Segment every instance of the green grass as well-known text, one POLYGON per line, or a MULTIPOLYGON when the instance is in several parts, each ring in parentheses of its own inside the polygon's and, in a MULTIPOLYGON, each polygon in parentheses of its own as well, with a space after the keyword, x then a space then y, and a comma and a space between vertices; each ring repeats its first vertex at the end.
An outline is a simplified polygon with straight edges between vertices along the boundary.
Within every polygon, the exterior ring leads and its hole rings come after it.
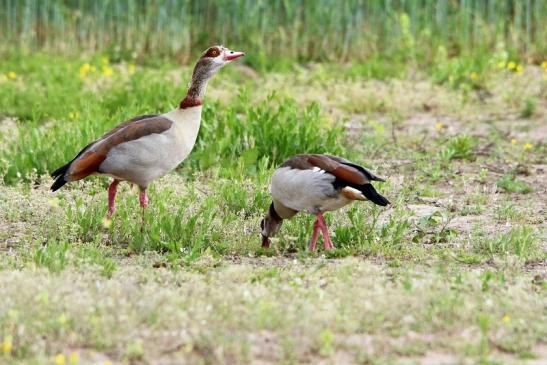
POLYGON ((516 179, 514 175, 510 174, 504 174, 497 182, 497 186, 503 190, 510 193, 516 193, 525 194, 529 193, 533 191, 532 187, 522 180, 516 179))
POLYGON ((510 230, 509 232, 501 234, 493 238, 489 238, 479 243, 479 249, 483 250, 491 254, 513 254, 520 257, 527 257, 539 253, 538 246, 539 242, 539 238, 536 233, 531 227, 524 226, 522 227, 517 227, 510 230))
POLYGON ((441 150, 439 154, 440 158, 446 160, 460 159, 464 159, 473 161, 475 158, 474 150, 477 144, 476 139, 470 136, 462 135, 451 138, 451 139, 446 142, 446 147, 441 150))
MULTIPOLYGON (((139 114, 170 110, 184 94, 190 69, 167 63, 154 66, 138 64, 134 74, 128 63, 109 60, 114 75, 104 76, 101 56, 74 58, 40 52, 24 59, 11 54, 0 62, 0 76, 14 71, 17 77, 0 79, 0 283, 0 364, 53 364, 55 355, 78 353, 80 363, 159 363, 184 358, 190 363, 342 363, 441 362, 436 356, 447 356, 452 363, 518 363, 522 358, 541 357, 544 335, 542 299, 546 289, 542 265, 545 260, 545 228, 542 165, 546 153, 544 142, 532 139, 542 126, 544 81, 537 77, 538 67, 519 73, 497 67, 494 54, 480 73, 481 88, 468 77, 456 83, 440 80, 428 69, 416 72, 412 65, 395 62, 384 66, 377 60, 349 66, 326 64, 307 69, 297 66, 290 72, 244 76, 245 69, 231 66, 221 71, 209 85, 198 142, 190 157, 178 169, 150 186, 145 232, 141 233, 137 189, 121 183, 113 222, 105 221, 107 179, 98 177, 71 184, 52 194, 48 172, 70 159, 84 145, 123 120, 139 114), (268 184, 273 168, 290 155, 302 152, 327 152, 343 155, 372 169, 388 181, 375 185, 393 204, 386 209, 362 201, 326 216, 336 248, 333 252, 306 252, 314 217, 302 214, 285 223, 269 250, 260 248, 259 222, 270 203, 268 184), (538 100, 534 112, 516 121, 525 100, 538 100), (79 68, 87 62, 98 70, 81 78, 79 68), (506 89, 519 98, 507 103, 506 89), (482 99, 485 86, 493 96, 482 99), (13 348, 3 353, 8 341, 13 348)), ((469 73, 472 67, 447 73, 469 73)))

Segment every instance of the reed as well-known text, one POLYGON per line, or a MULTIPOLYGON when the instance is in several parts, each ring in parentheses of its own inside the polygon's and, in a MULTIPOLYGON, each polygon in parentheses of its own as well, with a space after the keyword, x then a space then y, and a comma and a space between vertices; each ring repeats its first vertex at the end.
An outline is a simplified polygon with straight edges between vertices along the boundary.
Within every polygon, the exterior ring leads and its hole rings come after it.
POLYGON ((452 56, 468 52, 489 52, 501 47, 512 53, 538 60, 547 52, 547 1, 541 0, 369 0, 294 0, 290 1, 242 0, 161 0, 153 1, 131 0, 104 1, 62 0, 0 0, 0 31, 4 48, 29 50, 44 49, 65 52, 96 51, 107 52, 117 57, 149 57, 152 51, 157 57, 175 57, 184 61, 212 43, 222 43, 236 46, 249 52, 248 62, 255 65, 267 65, 284 59, 290 62, 362 60, 374 54, 420 60, 431 60, 437 48, 442 44, 452 56))

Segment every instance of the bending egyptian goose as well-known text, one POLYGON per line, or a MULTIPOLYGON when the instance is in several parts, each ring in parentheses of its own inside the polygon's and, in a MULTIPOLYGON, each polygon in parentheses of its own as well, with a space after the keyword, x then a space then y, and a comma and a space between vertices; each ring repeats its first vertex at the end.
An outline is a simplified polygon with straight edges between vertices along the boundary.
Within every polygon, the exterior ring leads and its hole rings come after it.
POLYGON ((275 236, 284 219, 289 219, 299 212, 304 212, 315 214, 317 218, 314 225, 311 241, 309 245, 309 251, 315 251, 320 229, 323 235, 325 250, 334 249, 323 214, 324 212, 337 210, 356 200, 369 200, 378 205, 385 206, 390 203, 387 199, 378 193, 372 185, 371 181, 385 181, 363 167, 342 158, 330 155, 318 154, 303 154, 297 155, 286 161, 275 170, 272 177, 270 192, 273 200, 265 217, 261 222, 262 246, 269 247, 270 243, 269 237, 275 236))
POLYGON ((122 181, 127 181, 138 185, 140 189, 140 204, 143 213, 148 204, 146 189, 152 181, 161 177, 179 165, 189 155, 196 141, 201 121, 202 104, 208 82, 223 66, 244 55, 244 53, 232 51, 222 46, 212 46, 203 53, 194 68, 191 82, 186 96, 180 103, 178 108, 161 115, 146 115, 138 116, 119 125, 81 150, 74 159, 53 172, 52 176, 56 179, 51 187, 51 191, 56 191, 67 183, 79 180, 91 175, 105 175, 114 178, 108 189, 108 218, 111 218, 115 210, 115 198, 118 184, 122 181))

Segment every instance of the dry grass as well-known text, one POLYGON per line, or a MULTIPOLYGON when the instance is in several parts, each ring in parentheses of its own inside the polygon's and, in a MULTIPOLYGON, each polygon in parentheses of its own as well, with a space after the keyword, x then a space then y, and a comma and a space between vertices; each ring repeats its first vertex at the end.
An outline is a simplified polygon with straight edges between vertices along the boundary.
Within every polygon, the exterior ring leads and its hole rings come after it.
POLYGON ((32 268, 5 272, 0 279, 4 295, 0 310, 12 316, 3 325, 15 334, 14 341, 18 353, 51 354, 81 351, 83 364, 99 356, 123 362, 132 358, 138 362, 160 364, 183 358, 185 363, 270 363, 287 362, 314 363, 325 361, 352 363, 394 361, 401 357, 421 358, 431 351, 445 354, 454 362, 483 354, 494 357, 507 351, 525 353, 536 351, 546 332, 536 316, 543 311, 544 299, 533 279, 534 274, 512 269, 488 269, 492 276, 485 290, 485 270, 478 268, 465 269, 454 265, 391 267, 384 263, 372 263, 355 258, 335 261, 320 259, 298 260, 270 258, 233 263, 228 260, 218 261, 206 256, 189 266, 182 268, 152 268, 157 257, 153 255, 118 261, 119 268, 110 280, 101 276, 99 268, 88 265, 65 270, 55 276, 32 268), (487 318, 487 329, 481 328, 481 317, 487 318))

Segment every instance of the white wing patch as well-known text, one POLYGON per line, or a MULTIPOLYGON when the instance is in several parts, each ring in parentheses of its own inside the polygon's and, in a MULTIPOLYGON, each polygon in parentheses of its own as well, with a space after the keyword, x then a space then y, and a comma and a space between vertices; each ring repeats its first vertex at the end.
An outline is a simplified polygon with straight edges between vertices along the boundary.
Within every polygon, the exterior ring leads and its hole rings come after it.
POLYGON ((271 189, 271 194, 273 198, 287 207, 297 211, 305 211, 315 213, 318 211, 329 210, 332 207, 338 208, 345 205, 351 201, 335 190, 332 184, 335 180, 334 176, 320 169, 301 170, 288 167, 283 167, 276 170, 272 176, 271 189), (328 206, 329 209, 323 209, 328 206))

